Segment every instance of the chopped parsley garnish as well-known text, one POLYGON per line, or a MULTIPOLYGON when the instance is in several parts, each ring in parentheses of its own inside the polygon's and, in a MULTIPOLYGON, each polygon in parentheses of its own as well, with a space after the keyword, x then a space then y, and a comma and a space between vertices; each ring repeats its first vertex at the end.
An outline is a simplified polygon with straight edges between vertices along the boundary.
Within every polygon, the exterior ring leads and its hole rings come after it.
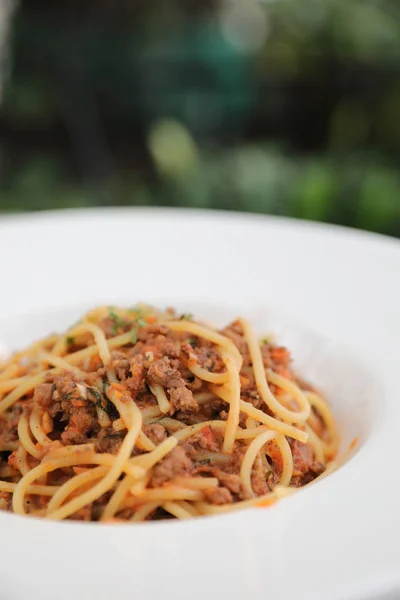
POLYGON ((106 382, 103 382, 103 386, 104 396, 95 388, 91 387, 86 387, 89 393, 97 399, 95 403, 97 407, 103 410, 110 416, 116 411, 112 403, 108 399, 105 394, 106 388, 106 382))
POLYGON ((67 345, 72 345, 74 342, 74 338, 69 336, 68 337, 67 335, 66 340, 67 345))
POLYGON ((131 341, 133 345, 135 345, 137 341, 137 337, 139 328, 147 326, 147 322, 141 318, 138 318, 135 323, 135 327, 131 330, 131 341))
POLYGON ((104 408, 104 401, 103 397, 99 391, 95 388, 89 387, 87 387, 88 392, 92 394, 96 399, 96 405, 100 407, 100 408, 104 408))
POLYGON ((270 343, 270 339, 268 337, 264 337, 261 341, 262 344, 265 345, 270 343))
POLYGON ((189 345, 193 348, 195 348, 197 345, 197 339, 195 338, 189 338, 188 341, 189 345))
POLYGON ((113 334, 116 335, 117 331, 120 327, 124 327, 126 325, 126 321, 114 312, 114 310, 110 309, 109 310, 109 317, 113 320, 113 324, 111 329, 113 334))
POLYGON ((180 316, 179 320, 192 320, 193 318, 193 314, 189 313, 184 313, 180 316))

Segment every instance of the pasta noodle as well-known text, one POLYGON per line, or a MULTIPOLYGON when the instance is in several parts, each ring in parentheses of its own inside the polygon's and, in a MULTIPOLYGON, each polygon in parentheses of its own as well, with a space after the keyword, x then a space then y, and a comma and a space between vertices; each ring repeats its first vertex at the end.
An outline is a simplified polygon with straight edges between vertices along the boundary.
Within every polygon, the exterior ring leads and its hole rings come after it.
POLYGON ((128 309, 101 307, 90 312, 62 335, 52 335, 13 355, 0 366, 0 489, 5 507, 17 514, 39 516, 53 520, 74 519, 108 522, 134 522, 162 518, 186 519, 244 508, 268 506, 292 493, 296 488, 325 476, 337 467, 339 433, 329 405, 319 393, 307 391, 291 369, 289 352, 271 342, 259 342, 249 323, 240 318, 220 332, 183 314, 180 318, 171 310, 160 312, 144 304, 128 309))

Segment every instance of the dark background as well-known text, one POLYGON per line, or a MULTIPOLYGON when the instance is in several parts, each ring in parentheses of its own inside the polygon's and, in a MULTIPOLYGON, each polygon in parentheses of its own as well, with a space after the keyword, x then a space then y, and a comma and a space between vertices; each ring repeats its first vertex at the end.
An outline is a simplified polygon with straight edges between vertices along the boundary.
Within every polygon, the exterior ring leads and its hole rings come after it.
POLYGON ((218 208, 284 215, 343 224, 399 236, 400 230, 400 2, 396 0, 244 0, 219 2, 207 0, 57 0, 0 0, 4 2, 1 44, 2 90, 0 108, 0 211, 15 211, 99 205, 164 205, 218 208))

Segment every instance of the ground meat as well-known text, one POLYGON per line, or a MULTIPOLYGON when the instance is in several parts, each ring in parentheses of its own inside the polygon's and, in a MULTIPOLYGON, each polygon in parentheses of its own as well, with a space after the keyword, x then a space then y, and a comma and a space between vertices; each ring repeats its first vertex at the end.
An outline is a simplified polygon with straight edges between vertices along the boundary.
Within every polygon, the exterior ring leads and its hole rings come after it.
POLYGON ((0 445, 5 444, 18 440, 18 434, 17 429, 19 418, 22 412, 22 406, 16 403, 7 411, 0 416, 0 445))
POLYGON ((164 336, 160 335, 154 340, 154 344, 159 347, 160 354, 165 356, 171 359, 178 359, 180 355, 180 346, 179 342, 172 341, 164 336))
POLYGON ((148 370, 148 379, 151 384, 157 384, 167 388, 171 403, 174 409, 192 412, 198 410, 198 405, 191 391, 187 388, 179 370, 173 367, 169 358, 165 357, 151 363, 148 370))
POLYGON ((177 446, 163 459, 155 466, 151 480, 151 486, 157 487, 169 481, 175 477, 189 475, 191 472, 193 467, 192 462, 182 447, 177 446))
POLYGON ((240 323, 237 321, 235 321, 221 331, 221 334, 231 339, 239 350, 243 357, 243 365, 249 364, 249 355, 247 345, 244 339, 242 329, 240 323))
POLYGON ((71 417, 68 425, 66 429, 61 435, 61 439, 64 444, 79 444, 84 443, 88 440, 88 435, 92 433, 96 429, 98 424, 96 417, 95 417, 84 409, 78 409, 71 417))
POLYGON ((170 332, 167 326, 163 324, 159 324, 155 323, 147 326, 148 327, 139 328, 138 333, 138 340, 141 341, 147 342, 149 338, 157 336, 164 337, 170 332))
POLYGON ((124 438, 124 432, 117 432, 111 427, 100 429, 99 434, 95 443, 95 448, 97 452, 106 453, 117 454, 124 438))
POLYGON ((78 444, 84 444, 87 440, 87 436, 81 431, 75 428, 70 427, 66 429, 61 435, 61 440, 65 445, 78 444))
POLYGON ((11 510, 12 496, 10 493, 6 492, 0 492, 0 510, 11 510))
MULTIPOLYGON (((289 351, 284 347, 279 347, 267 342, 260 345, 264 366, 267 369, 271 369, 286 376, 287 372, 287 368, 291 361, 291 356, 289 351)), ((243 366, 244 368, 252 366, 250 355, 248 349, 240 324, 236 321, 221 331, 222 334, 230 338, 236 345, 243 357, 243 366)))
MULTIPOLYGON (((246 428, 246 424, 248 417, 248 416, 246 413, 240 412, 239 419, 239 426, 243 428, 246 428)), ((228 416, 228 413, 226 413, 226 419, 223 420, 227 420, 228 416)))
POLYGON ((268 493, 270 490, 267 483, 267 471, 259 453, 258 453, 254 462, 253 467, 251 478, 251 482, 253 490, 256 495, 262 495, 268 493))
MULTIPOLYGON (((228 421, 227 420, 229 416, 229 415, 228 411, 224 410, 223 409, 220 413, 220 419, 224 421, 228 421)), ((242 423, 240 422, 239 421, 239 425, 242 426, 242 423)), ((241 413, 239 414, 244 415, 244 413, 241 413)), ((244 416, 247 418, 247 415, 244 416)))
POLYGON ((114 371, 120 381, 126 380, 129 374, 130 362, 122 352, 114 351, 111 354, 112 361, 110 365, 110 369, 114 371))
POLYGON ((151 384, 158 384, 168 388, 175 388, 182 385, 183 381, 179 372, 177 369, 172 368, 170 361, 167 357, 151 362, 148 372, 148 378, 151 384))
POLYGON ((72 399, 80 399, 80 393, 76 385, 74 377, 71 374, 67 373, 65 375, 59 376, 55 378, 54 383, 57 392, 62 403, 66 401, 70 401, 72 399))
POLYGON ((78 511, 69 517, 70 520, 76 520, 85 521, 87 522, 92 520, 92 504, 90 504, 83 507, 78 511))
POLYGON ((79 409, 79 412, 72 414, 70 421, 70 426, 75 427, 82 431, 82 432, 87 433, 91 431, 97 427, 97 418, 93 415, 88 412, 84 409, 79 409))
POLYGON ((170 400, 174 409, 190 412, 197 411, 199 407, 192 393, 186 386, 182 385, 176 388, 168 390, 169 394, 170 400))
POLYGON ((204 386, 204 382, 196 376, 192 375, 193 379, 192 381, 189 380, 186 385, 193 392, 199 392, 204 386))
POLYGON ((220 413, 228 410, 229 408, 229 404, 225 401, 219 398, 214 398, 210 401, 210 405, 212 409, 215 413, 220 413))
POLYGON ((223 487, 210 487, 204 491, 205 496, 206 500, 212 504, 217 505, 230 504, 234 501, 231 492, 227 488, 223 487))
POLYGON ((60 439, 65 444, 78 444, 85 443, 89 436, 93 436, 97 433, 98 427, 96 408, 90 393, 86 399, 87 386, 75 381, 75 376, 69 373, 65 374, 54 379, 54 384, 56 389, 53 393, 53 398, 56 397, 47 408, 47 412, 53 421, 54 428, 50 436, 53 440, 60 439))
POLYGON ((144 433, 150 438, 153 443, 157 445, 167 438, 165 429, 162 425, 157 423, 145 425, 144 424, 143 429, 144 433))
POLYGON ((247 489, 245 487, 239 475, 231 474, 226 473, 222 471, 219 471, 217 476, 222 486, 227 488, 236 498, 238 500, 245 500, 250 498, 251 496, 247 489))
POLYGON ((39 405, 44 408, 47 408, 51 404, 54 387, 52 383, 44 383, 36 385, 34 391, 33 398, 33 402, 39 405))
POLYGON ((286 347, 280 346, 274 346, 268 345, 269 353, 272 363, 274 370, 280 367, 284 368, 288 367, 291 361, 291 356, 290 352, 286 347))
POLYGON ((195 472, 196 475, 206 475, 215 477, 219 480, 220 488, 226 488, 231 495, 233 501, 245 500, 250 498, 251 495, 244 485, 239 475, 235 473, 226 471, 234 471, 238 472, 240 465, 240 461, 239 454, 235 453, 237 455, 232 457, 232 463, 228 463, 221 468, 213 465, 197 465, 195 472))
POLYGON ((222 448, 224 433, 221 429, 213 429, 209 426, 205 426, 202 430, 189 438, 186 442, 184 446, 191 457, 195 459, 197 450, 208 450, 212 452, 220 452, 222 448))
MULTIPOLYGON (((135 399, 140 390, 142 389, 145 383, 144 377, 144 373, 143 360, 138 360, 138 357, 136 357, 130 360, 130 369, 131 377, 128 377, 125 381, 125 385, 128 389, 134 399, 135 399)), ((139 355, 141 359, 143 358, 139 355)))
POLYGON ((292 375, 288 368, 291 362, 291 355, 288 349, 282 346, 275 346, 269 343, 261 345, 261 352, 265 369, 271 369, 285 377, 292 378, 292 375))
MULTIPOLYGON (((212 420, 217 420, 219 417, 218 413, 212 407, 210 402, 199 405, 199 410, 194 413, 191 413, 191 418, 195 417, 197 423, 198 422, 212 420)), ((183 419, 182 419, 185 423, 185 419, 188 415, 182 411, 182 415, 183 419)), ((181 414, 179 410, 178 414, 181 414)), ((175 418, 178 418, 175 414, 175 418)))
POLYGON ((143 409, 153 408, 158 405, 157 401, 153 395, 149 392, 145 392, 141 394, 136 398, 136 402, 141 411, 145 410, 143 409))
POLYGON ((242 396, 243 400, 252 404, 256 408, 262 410, 268 414, 272 415, 272 412, 268 408, 266 404, 262 399, 257 390, 255 382, 253 382, 253 389, 249 389, 249 387, 243 392, 242 396))
POLYGON ((126 359, 126 355, 122 351, 118 350, 112 350, 110 354, 111 354, 111 360, 114 361, 122 359, 126 359))
POLYGON ((224 363, 221 358, 219 352, 215 346, 210 343, 202 343, 204 344, 196 346, 193 350, 190 345, 186 344, 189 357, 195 357, 201 367, 207 370, 215 372, 221 372, 225 370, 224 363))
POLYGON ((178 359, 180 356, 180 344, 176 342, 174 342, 167 340, 164 344, 163 349, 163 353, 164 351, 165 355, 172 359, 178 359))
POLYGON ((60 401, 56 401, 51 404, 48 409, 49 415, 54 418, 57 415, 62 412, 61 403, 60 401))
MULTIPOLYGON (((177 359, 180 355, 180 344, 178 340, 173 340, 162 334, 153 334, 149 333, 149 327, 147 328, 140 328, 138 332, 138 341, 134 347, 127 352, 128 356, 133 357, 140 354, 145 357, 148 352, 151 352, 154 361, 165 357, 173 359, 177 359)), ((168 331, 165 327, 164 332, 168 331)))
POLYGON ((309 471, 313 463, 314 459, 313 451, 311 446, 307 444, 302 443, 296 440, 292 440, 291 444, 293 459, 293 475, 301 475, 309 471))
POLYGON ((315 460, 312 448, 310 445, 302 443, 296 440, 288 440, 291 446, 293 458, 293 476, 291 481, 291 485, 298 487, 306 484, 310 482, 323 472, 324 468, 322 464, 315 460))

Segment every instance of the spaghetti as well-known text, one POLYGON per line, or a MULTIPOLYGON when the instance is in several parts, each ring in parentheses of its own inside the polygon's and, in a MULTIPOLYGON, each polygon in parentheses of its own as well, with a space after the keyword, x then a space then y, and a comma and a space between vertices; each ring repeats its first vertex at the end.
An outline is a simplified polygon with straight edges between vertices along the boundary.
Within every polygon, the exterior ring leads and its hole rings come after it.
POLYGON ((100 307, 85 315, 80 322, 61 335, 53 335, 10 357, 0 368, 0 507, 18 514, 43 516, 53 520, 122 521, 134 522, 164 518, 185 519, 253 506, 267 506, 335 469, 339 437, 332 411, 322 396, 295 375, 288 350, 265 340, 260 343, 248 322, 241 318, 219 331, 183 315, 179 318, 171 308, 163 313, 145 305, 130 309, 100 307))

